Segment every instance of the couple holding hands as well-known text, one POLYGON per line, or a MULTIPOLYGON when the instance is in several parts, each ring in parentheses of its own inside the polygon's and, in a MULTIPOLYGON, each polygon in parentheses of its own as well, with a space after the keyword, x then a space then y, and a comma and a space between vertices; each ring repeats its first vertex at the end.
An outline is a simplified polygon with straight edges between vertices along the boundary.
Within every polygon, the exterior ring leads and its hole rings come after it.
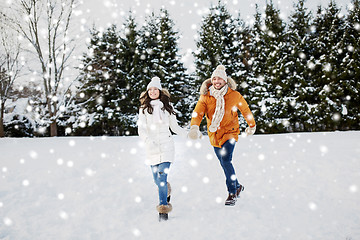
POLYGON ((167 177, 171 163, 174 159, 174 144, 170 130, 179 135, 195 140, 202 137, 199 127, 202 120, 205 114, 207 122, 207 130, 210 142, 225 174, 228 195, 224 205, 234 206, 240 193, 245 187, 238 182, 232 162, 232 157, 235 145, 238 139, 240 133, 238 115, 239 109, 249 126, 245 131, 247 135, 254 135, 256 128, 255 121, 252 113, 247 103, 243 97, 236 89, 236 84, 234 80, 227 76, 224 65, 219 65, 213 72, 210 79, 205 80, 202 84, 200 90, 200 97, 193 112, 189 131, 182 128, 178 125, 175 112, 170 102, 170 96, 169 92, 161 87, 160 78, 154 77, 148 85, 146 91, 141 94, 140 99, 141 104, 139 112, 138 127, 138 133, 141 139, 145 142, 146 148, 146 163, 151 166, 152 171, 155 184, 158 186, 159 198, 159 204, 157 207, 159 214, 159 221, 168 220, 168 214, 172 209, 170 202, 171 187, 167 181, 167 177))

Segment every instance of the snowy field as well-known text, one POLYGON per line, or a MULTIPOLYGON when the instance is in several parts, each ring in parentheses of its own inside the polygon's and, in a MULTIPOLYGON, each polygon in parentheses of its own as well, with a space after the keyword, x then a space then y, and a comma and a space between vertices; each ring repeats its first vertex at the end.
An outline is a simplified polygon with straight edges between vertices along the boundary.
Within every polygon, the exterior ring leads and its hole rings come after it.
POLYGON ((136 239, 218 239, 267 240, 277 239, 360 240, 360 131, 345 132, 260 135, 239 139, 234 152, 234 164, 240 181, 246 187, 235 207, 224 206, 224 201, 227 196, 223 173, 207 138, 193 142, 175 135, 176 161, 171 167, 169 178, 173 188, 172 200, 173 209, 167 222, 158 222, 156 209, 157 195, 150 168, 143 163, 145 154, 138 137, 67 137, 27 139, 0 138, 0 239, 12 240, 87 239, 101 240, 136 239))

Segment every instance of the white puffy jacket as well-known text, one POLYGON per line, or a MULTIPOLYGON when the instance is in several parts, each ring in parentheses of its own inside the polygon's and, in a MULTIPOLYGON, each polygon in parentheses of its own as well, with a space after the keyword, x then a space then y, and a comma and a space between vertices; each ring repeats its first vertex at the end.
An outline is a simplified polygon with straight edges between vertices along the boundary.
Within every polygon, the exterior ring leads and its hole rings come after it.
POLYGON ((187 131, 179 126, 175 115, 171 114, 170 115, 168 111, 164 111, 164 118, 162 123, 154 123, 153 115, 148 113, 146 109, 144 114, 141 107, 139 111, 138 128, 138 133, 141 139, 145 142, 147 155, 145 163, 149 165, 155 165, 159 164, 163 162, 172 162, 174 159, 174 144, 171 132, 170 132, 169 128, 175 133, 182 136, 187 137, 187 131))

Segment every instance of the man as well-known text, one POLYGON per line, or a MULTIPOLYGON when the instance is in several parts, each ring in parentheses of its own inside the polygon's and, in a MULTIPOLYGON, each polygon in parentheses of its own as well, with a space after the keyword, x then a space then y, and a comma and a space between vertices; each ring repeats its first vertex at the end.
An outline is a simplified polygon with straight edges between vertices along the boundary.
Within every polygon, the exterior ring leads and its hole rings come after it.
POLYGON ((198 129, 204 115, 206 116, 208 133, 211 144, 214 148, 215 153, 219 160, 226 177, 226 183, 229 194, 224 204, 230 206, 235 205, 237 198, 244 187, 238 182, 232 162, 232 156, 236 141, 240 133, 237 109, 241 112, 249 126, 245 131, 247 135, 254 135, 256 128, 255 121, 246 101, 240 93, 236 91, 236 84, 233 79, 228 78, 223 65, 219 65, 212 74, 211 79, 204 81, 200 89, 200 97, 193 112, 191 122, 191 127, 188 136, 191 140, 200 138, 202 134, 198 129))

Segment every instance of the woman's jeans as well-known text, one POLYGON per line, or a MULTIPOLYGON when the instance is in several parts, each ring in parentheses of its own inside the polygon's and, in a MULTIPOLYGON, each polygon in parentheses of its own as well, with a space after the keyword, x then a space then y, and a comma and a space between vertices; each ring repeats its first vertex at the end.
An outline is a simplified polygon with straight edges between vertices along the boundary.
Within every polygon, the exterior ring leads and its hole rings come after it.
POLYGON ((233 140, 228 140, 223 144, 221 148, 215 147, 214 148, 215 153, 219 160, 225 174, 226 178, 226 182, 227 188, 229 193, 231 193, 235 194, 237 189, 241 186, 240 185, 236 177, 235 171, 232 162, 232 156, 236 142, 233 140))
POLYGON ((167 177, 171 163, 169 162, 164 162, 157 165, 152 165, 151 167, 155 184, 158 186, 159 197, 159 201, 160 201, 159 205, 168 205, 167 200, 168 189, 167 184, 167 177))

